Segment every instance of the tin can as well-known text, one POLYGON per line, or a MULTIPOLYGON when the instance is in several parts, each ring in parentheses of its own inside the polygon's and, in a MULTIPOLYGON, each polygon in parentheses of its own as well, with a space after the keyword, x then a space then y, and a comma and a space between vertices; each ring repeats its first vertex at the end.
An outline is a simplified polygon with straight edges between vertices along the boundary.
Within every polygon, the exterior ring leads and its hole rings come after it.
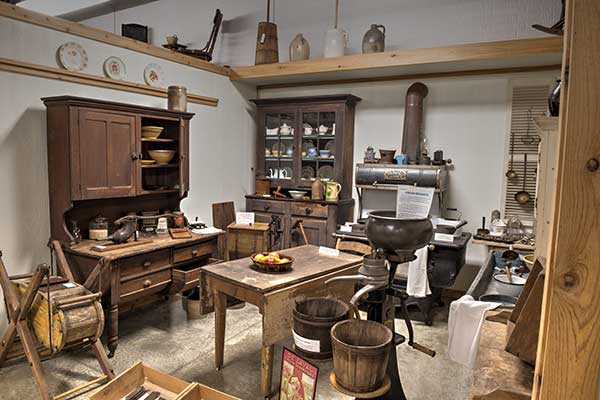
POLYGON ((186 87, 180 86, 168 86, 168 109, 172 111, 176 111, 185 112, 187 111, 187 91, 186 87))

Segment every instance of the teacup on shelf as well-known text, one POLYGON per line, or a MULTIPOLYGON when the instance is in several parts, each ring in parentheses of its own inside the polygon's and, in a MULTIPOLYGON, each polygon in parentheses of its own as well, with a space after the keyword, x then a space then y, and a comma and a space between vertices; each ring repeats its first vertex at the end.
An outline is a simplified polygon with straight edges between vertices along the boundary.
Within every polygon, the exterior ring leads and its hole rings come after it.
POLYGON ((320 125, 318 129, 318 133, 321 135, 325 135, 328 132, 329 128, 323 125, 320 125))

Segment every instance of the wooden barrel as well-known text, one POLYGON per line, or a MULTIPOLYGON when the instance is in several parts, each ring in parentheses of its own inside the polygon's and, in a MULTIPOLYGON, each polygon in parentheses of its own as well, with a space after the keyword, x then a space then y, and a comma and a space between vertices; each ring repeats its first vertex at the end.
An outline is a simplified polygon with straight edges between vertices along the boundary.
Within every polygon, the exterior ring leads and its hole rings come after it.
POLYGON ((332 329, 331 334, 334 371, 337 384, 348 391, 356 393, 365 393, 375 391, 383 385, 393 336, 392 331, 382 324, 373 321, 361 320, 348 320, 337 323, 332 329))
MULTIPOLYGON (((55 283, 50 285, 50 324, 48 309, 48 292, 45 283, 40 289, 36 295, 28 316, 28 322, 39 342, 45 347, 57 353, 66 346, 79 343, 86 339, 95 340, 99 338, 104 328, 104 314, 97 295, 93 294, 81 285, 75 283, 67 282, 65 283, 55 283)), ((28 281, 16 281, 19 296, 26 292, 28 281)))
POLYGON ((332 357, 330 330, 338 322, 348 319, 349 315, 349 306, 345 303, 339 300, 332 298, 320 298, 309 298, 296 302, 293 308, 293 333, 295 350, 302 355, 310 358, 327 359, 332 357))
POLYGON ((270 22, 258 22, 257 41, 255 59, 255 65, 272 63, 276 63, 279 61, 278 52, 278 46, 277 25, 270 22))

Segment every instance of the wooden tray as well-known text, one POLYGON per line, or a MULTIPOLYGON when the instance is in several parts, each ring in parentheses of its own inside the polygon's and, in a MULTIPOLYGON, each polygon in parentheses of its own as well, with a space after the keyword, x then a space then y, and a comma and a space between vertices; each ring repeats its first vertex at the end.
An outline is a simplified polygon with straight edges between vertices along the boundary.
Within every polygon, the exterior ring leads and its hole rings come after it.
POLYGON ((230 396, 208 387, 197 383, 190 383, 147 366, 140 361, 97 390, 89 396, 89 400, 119 400, 143 385, 147 389, 159 392, 164 399, 168 400, 241 400, 237 398, 230 396))

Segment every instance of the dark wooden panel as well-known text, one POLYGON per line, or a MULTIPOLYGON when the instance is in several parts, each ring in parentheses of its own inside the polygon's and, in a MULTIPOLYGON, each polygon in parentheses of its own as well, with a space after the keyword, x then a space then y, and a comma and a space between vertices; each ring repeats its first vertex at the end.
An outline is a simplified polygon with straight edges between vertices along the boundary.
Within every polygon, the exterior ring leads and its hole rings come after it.
POLYGON ((295 231, 296 233, 291 236, 291 246, 293 247, 308 244, 319 246, 320 245, 324 245, 327 241, 327 220, 300 218, 292 218, 292 226, 301 221, 302 224, 307 237, 308 243, 305 244, 299 228, 295 231))
POLYGON ((328 214, 328 206, 324 205, 317 204, 303 203, 291 203, 291 214, 298 216, 309 216, 314 217, 327 218, 328 214))
POLYGON ((88 199, 123 196, 129 196, 135 194, 135 173, 136 159, 132 156, 137 154, 135 139, 135 117, 83 109, 79 113, 78 135, 79 153, 76 159, 79 163, 79 183, 81 190, 81 199, 88 199))

